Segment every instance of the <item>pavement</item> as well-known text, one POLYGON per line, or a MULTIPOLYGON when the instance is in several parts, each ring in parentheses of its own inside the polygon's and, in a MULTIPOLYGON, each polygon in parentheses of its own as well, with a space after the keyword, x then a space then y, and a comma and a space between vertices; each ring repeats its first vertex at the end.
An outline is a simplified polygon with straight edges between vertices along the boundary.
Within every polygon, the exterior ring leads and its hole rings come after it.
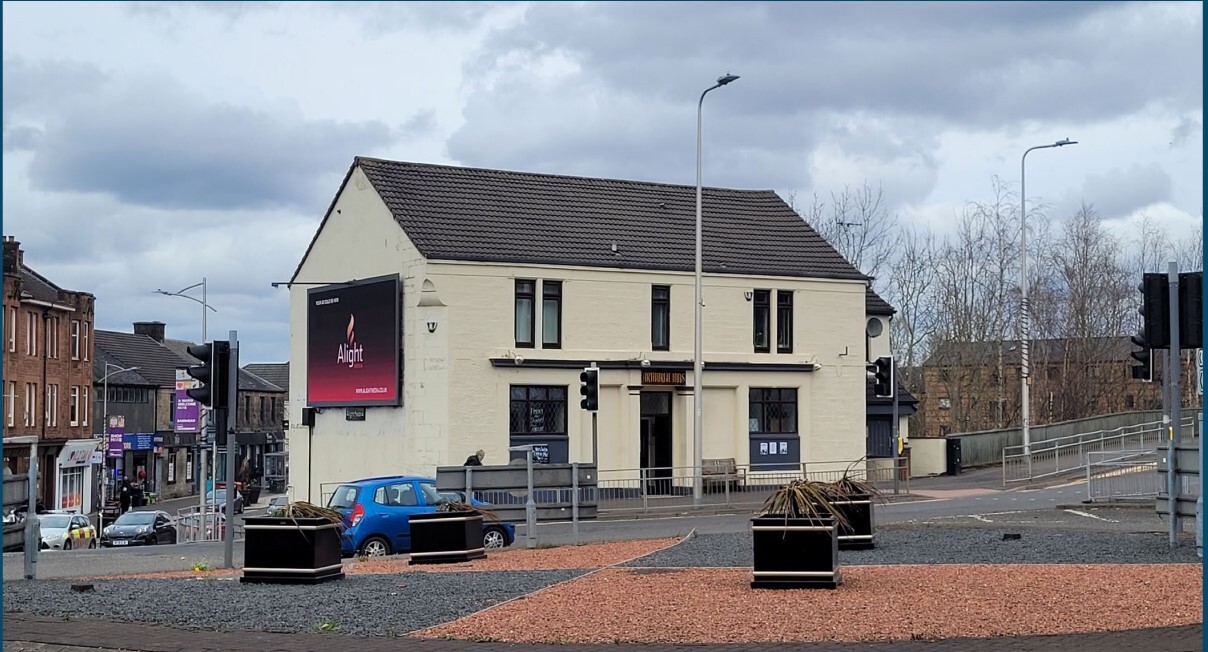
POLYGON ((1203 649, 1202 625, 1138 630, 1062 635, 857 643, 814 642, 704 645, 621 644, 589 645, 522 644, 382 637, 356 637, 331 633, 296 634, 247 631, 215 632, 177 629, 164 626, 74 619, 69 621, 5 612, 3 619, 4 652, 98 652, 97 648, 143 652, 329 652, 333 649, 354 648, 360 652, 497 652, 523 650, 539 652, 612 652, 635 650, 646 652, 865 652, 1197 652, 1203 649))

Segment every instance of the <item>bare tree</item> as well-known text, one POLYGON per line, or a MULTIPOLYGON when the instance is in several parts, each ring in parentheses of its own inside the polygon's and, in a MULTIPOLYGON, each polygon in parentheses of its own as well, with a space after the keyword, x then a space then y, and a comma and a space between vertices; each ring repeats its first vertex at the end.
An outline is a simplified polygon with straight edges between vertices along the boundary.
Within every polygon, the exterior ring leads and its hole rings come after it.
POLYGON ((934 236, 927 229, 913 226, 902 231, 898 239, 899 247, 897 255, 892 262, 886 284, 886 298, 898 311, 891 323, 891 342, 894 354, 903 372, 903 383, 911 392, 921 392, 923 379, 917 372, 927 352, 927 344, 936 331, 939 316, 932 289, 936 276, 936 245, 934 236))
POLYGON ((865 274, 877 278, 888 271, 888 267, 894 257, 897 243, 897 216, 888 213, 884 200, 883 190, 879 185, 875 190, 866 183, 857 189, 845 186, 841 193, 832 193, 829 209, 815 194, 811 204, 805 211, 804 217, 837 251, 865 274))

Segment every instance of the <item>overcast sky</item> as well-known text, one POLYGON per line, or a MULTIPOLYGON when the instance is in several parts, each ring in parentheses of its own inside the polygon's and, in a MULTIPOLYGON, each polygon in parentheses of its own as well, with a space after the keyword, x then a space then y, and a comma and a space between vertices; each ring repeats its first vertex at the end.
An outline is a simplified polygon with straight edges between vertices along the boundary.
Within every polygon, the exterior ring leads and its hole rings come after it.
POLYGON ((1080 145, 1028 155, 1028 200, 1047 203, 1055 220, 1088 201, 1124 235, 1141 214, 1155 217, 1177 238, 1202 221, 1203 21, 1202 3, 575 3, 3 3, 3 232, 22 241, 28 264, 62 286, 96 294, 98 328, 129 331, 135 320, 163 320, 171 337, 200 340, 200 305, 152 293, 157 288, 175 291, 208 277, 211 338, 239 330, 243 362, 286 361, 288 353, 287 292, 269 284, 289 279, 355 155, 401 160, 694 184, 696 104, 701 92, 727 71, 742 79, 709 95, 705 103, 704 183, 828 196, 846 185, 881 184, 892 212, 943 233, 964 201, 989 199, 993 175, 1018 185, 1020 154, 1029 147, 1069 137, 1080 145))

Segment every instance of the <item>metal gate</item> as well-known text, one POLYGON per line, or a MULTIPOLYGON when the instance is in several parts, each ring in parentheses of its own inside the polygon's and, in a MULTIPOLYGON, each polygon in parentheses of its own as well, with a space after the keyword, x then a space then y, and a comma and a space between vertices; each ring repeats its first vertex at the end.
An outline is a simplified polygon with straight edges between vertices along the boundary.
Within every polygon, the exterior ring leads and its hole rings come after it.
POLYGON ((1086 453, 1087 457, 1086 473, 1088 501, 1100 501, 1118 499, 1138 499, 1153 498, 1157 496, 1162 485, 1162 478, 1158 472, 1156 454, 1155 450, 1122 450, 1118 451, 1091 451, 1086 453))

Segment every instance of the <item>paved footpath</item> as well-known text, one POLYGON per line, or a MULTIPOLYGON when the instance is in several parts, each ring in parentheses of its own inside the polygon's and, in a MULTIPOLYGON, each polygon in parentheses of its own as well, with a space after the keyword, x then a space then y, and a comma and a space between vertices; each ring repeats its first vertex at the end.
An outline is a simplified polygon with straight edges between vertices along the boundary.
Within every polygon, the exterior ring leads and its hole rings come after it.
POLYGON ((1200 652, 1203 648, 1202 625, 1130 631, 1053 636, 1040 636, 871 643, 802 643, 701 645, 542 645, 378 637, 354 637, 335 634, 296 634, 257 632, 215 632, 178 629, 157 625, 86 620, 65 620, 5 612, 3 619, 3 652, 107 652, 111 650, 146 652, 329 652, 334 648, 354 648, 359 652, 497 652, 525 650, 540 652, 619 652, 632 649, 644 652, 1047 652, 1200 652))

